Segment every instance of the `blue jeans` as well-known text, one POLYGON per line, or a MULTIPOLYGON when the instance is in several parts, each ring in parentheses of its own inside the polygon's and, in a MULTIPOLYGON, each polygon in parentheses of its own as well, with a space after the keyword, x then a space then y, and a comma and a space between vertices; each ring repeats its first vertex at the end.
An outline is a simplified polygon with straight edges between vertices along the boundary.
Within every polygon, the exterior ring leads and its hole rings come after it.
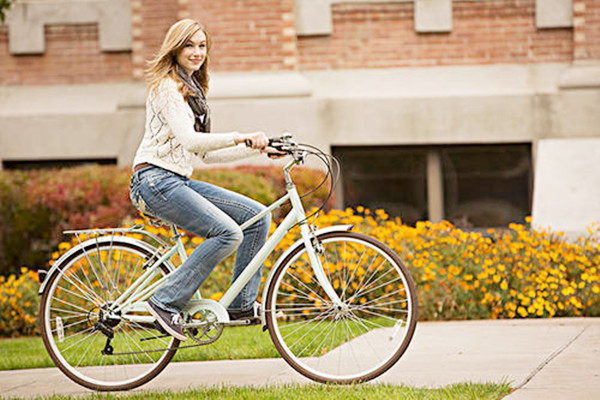
MULTIPOLYGON (((217 264, 237 249, 232 282, 238 277, 266 241, 271 219, 269 214, 242 232, 240 225, 265 209, 263 205, 240 194, 206 183, 187 178, 159 167, 152 166, 135 172, 131 180, 130 197, 134 205, 142 212, 169 222, 206 239, 193 251, 189 257, 172 275, 164 286, 157 291, 151 299, 154 304, 170 312, 178 313, 183 309, 217 264)), ((250 309, 257 297, 261 279, 262 266, 227 309, 237 311, 250 309)))

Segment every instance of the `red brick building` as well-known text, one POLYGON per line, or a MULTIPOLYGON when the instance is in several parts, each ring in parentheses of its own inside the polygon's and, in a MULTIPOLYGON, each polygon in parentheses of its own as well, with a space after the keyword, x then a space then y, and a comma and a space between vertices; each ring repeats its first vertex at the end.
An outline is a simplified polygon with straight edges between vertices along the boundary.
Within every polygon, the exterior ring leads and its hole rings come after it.
POLYGON ((168 27, 178 19, 190 17, 202 21, 212 36, 211 68, 213 75, 211 96, 218 129, 264 129, 271 134, 288 129, 338 155, 345 164, 344 192, 340 199, 348 205, 363 203, 395 210, 408 219, 468 218, 474 225, 502 224, 536 211, 533 184, 538 142, 549 139, 592 139, 600 137, 600 0, 229 0, 90 0, 86 2, 21 2, 14 3, 6 24, 0 27, 0 155, 5 168, 36 160, 85 159, 113 159, 122 164, 129 163, 143 129, 143 64, 156 51, 168 27), (374 174, 369 168, 384 153, 391 179, 375 186, 393 188, 389 192, 368 189, 374 174), (471 170, 487 171, 481 179, 467 178, 471 170), (465 194, 482 187, 490 187, 474 197, 465 194), (501 177, 514 172, 513 181, 501 177), (72 139, 64 147, 64 135, 72 139), (373 191, 377 199, 363 195, 373 191), (404 165, 396 160, 415 160, 404 165), (461 166, 459 160, 472 160, 461 166))

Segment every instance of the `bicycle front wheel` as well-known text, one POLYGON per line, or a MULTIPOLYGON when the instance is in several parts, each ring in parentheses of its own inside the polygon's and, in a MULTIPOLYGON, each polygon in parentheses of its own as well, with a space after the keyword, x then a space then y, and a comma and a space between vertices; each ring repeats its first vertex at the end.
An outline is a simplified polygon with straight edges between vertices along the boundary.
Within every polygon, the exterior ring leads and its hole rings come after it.
POLYGON ((343 304, 334 304, 322 288, 315 276, 305 247, 301 246, 287 256, 277 269, 267 291, 266 304, 266 321, 273 342, 282 356, 295 370, 314 381, 345 384, 368 381, 380 375, 393 366, 406 350, 414 333, 417 317, 417 304, 414 284, 406 268, 396 254, 381 242, 362 234, 351 232, 334 232, 318 236, 322 249, 318 255, 328 278, 343 304))
MULTIPOLYGON (((163 370, 174 355, 180 342, 170 336, 161 335, 154 327, 150 316, 138 301, 124 311, 114 311, 113 303, 145 272, 146 263, 156 252, 148 246, 125 238, 116 237, 107 241, 102 238, 85 242, 58 266, 58 271, 50 277, 42 297, 40 315, 42 337, 49 354, 55 363, 69 378, 83 386, 95 390, 129 390, 147 382, 163 370)), ((148 286, 170 271, 164 264, 158 267, 157 274, 148 281, 148 286)))

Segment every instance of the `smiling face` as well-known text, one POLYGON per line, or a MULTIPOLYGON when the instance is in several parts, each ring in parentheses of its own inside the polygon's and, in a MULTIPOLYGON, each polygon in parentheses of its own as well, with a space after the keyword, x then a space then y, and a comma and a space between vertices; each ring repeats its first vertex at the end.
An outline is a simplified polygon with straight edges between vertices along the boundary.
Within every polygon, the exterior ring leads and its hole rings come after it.
POLYGON ((207 39, 205 34, 201 29, 193 35, 190 38, 178 52, 176 56, 177 63, 190 75, 201 68, 207 56, 207 39))

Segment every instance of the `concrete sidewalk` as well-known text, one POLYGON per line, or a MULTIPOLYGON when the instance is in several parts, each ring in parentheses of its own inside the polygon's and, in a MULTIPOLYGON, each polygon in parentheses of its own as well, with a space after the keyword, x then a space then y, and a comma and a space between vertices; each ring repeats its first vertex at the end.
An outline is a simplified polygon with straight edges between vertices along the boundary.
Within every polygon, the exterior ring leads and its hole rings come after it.
MULTIPOLYGON (((374 382, 381 382, 422 387, 442 386, 459 382, 508 382, 516 390, 504 399, 511 400, 538 399, 600 399, 600 318, 563 319, 432 322, 418 324, 415 336, 407 352, 393 368, 374 382)), ((171 364, 156 379, 136 390, 182 389, 202 386, 223 385, 267 385, 285 383, 306 383, 311 382, 292 370, 282 359, 222 361, 175 363, 171 364)), ((28 397, 56 394, 84 394, 90 392, 72 382, 56 368, 0 372, 0 397, 28 397)))

